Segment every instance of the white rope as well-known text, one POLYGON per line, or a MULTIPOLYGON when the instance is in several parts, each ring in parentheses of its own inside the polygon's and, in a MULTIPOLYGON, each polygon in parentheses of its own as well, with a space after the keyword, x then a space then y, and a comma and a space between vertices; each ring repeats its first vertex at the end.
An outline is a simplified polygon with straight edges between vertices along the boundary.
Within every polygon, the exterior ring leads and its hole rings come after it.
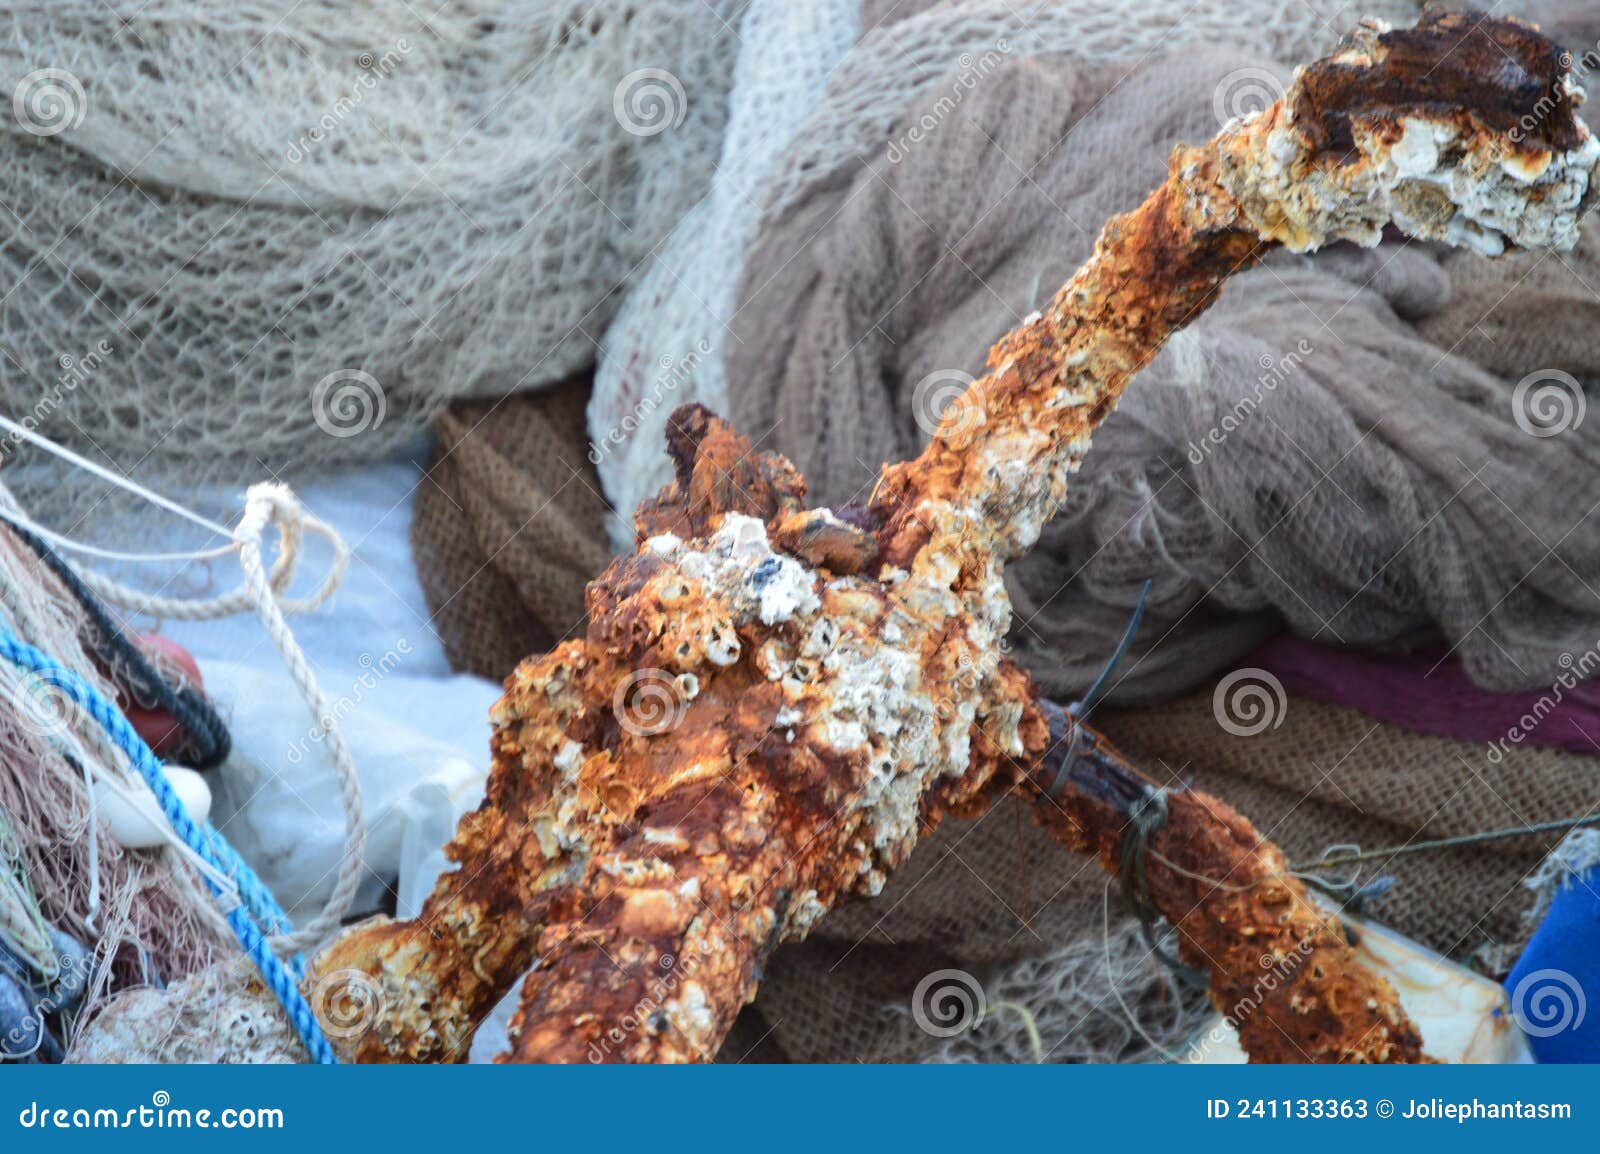
POLYGON ((81 569, 80 576, 101 598, 124 609, 166 619, 208 620, 254 610, 325 738, 324 743, 335 765, 345 823, 345 842, 334 889, 323 909, 303 928, 273 939, 274 948, 288 954, 314 947, 338 927, 353 904, 362 880, 366 834, 359 776, 341 732, 304 654, 285 620, 285 614, 313 611, 332 597, 348 567, 348 548, 335 530, 307 512, 290 488, 282 483, 260 483, 248 488, 243 516, 231 533, 245 578, 241 587, 215 598, 199 600, 155 596, 81 569), (296 599, 285 595, 297 567, 307 532, 325 539, 334 551, 327 576, 310 595, 296 599), (276 526, 279 537, 278 554, 269 571, 263 559, 263 539, 270 526, 276 526))
POLYGON ((326 904, 304 928, 273 938, 273 947, 281 953, 295 953, 316 946, 336 928, 352 907, 363 876, 366 831, 359 775, 335 719, 299 644, 284 619, 287 614, 311 612, 327 602, 341 583, 349 565, 349 548, 333 528, 307 512, 292 490, 281 482, 250 485, 240 522, 231 530, 0 415, 0 426, 50 453, 165 510, 230 539, 227 546, 183 554, 115 554, 70 540, 33 523, 13 501, 0 501, 0 518, 77 552, 119 560, 203 560, 237 550, 244 580, 236 589, 210 599, 171 598, 147 593, 73 564, 81 580, 102 599, 123 609, 160 619, 193 621, 210 620, 252 611, 257 615, 324 737, 337 774, 345 826, 345 842, 334 888, 326 904), (310 594, 296 599, 288 596, 307 533, 326 540, 333 554, 325 578, 310 594), (279 536, 277 555, 269 570, 263 558, 263 538, 274 525, 279 536))
POLYGON ((285 484, 254 484, 247 492, 245 512, 235 532, 247 588, 262 623, 301 692, 315 722, 320 725, 336 769, 346 824, 345 845, 333 893, 319 914, 302 929, 285 936, 285 943, 297 949, 311 948, 338 927, 353 903, 362 879, 365 844, 365 826, 359 778, 345 742, 310 667, 284 619, 285 612, 313 609, 332 595, 347 566, 348 552, 341 538, 322 522, 308 516, 296 496, 285 484), (326 537, 334 547, 336 561, 321 588, 302 603, 281 600, 276 582, 279 573, 292 574, 295 552, 303 538, 302 528, 313 529, 326 537), (262 559, 261 539, 267 525, 276 522, 280 533, 280 553, 270 578, 262 559))

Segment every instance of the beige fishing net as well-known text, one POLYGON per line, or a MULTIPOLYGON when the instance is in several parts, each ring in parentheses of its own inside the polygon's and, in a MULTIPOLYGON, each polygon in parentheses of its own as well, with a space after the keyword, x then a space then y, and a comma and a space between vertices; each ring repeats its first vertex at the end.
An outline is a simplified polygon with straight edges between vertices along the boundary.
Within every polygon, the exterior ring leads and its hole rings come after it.
MULTIPOLYGON (((996 192, 1018 189, 1025 195, 1044 183, 1004 140, 976 141, 963 113, 974 100, 1005 112, 985 118, 1046 150, 1066 138, 1065 108, 1051 95, 1042 110, 990 78, 1019 71, 1075 86, 1085 98, 1076 116, 1095 103, 1087 89, 1111 90, 1144 61, 1195 43, 1232 44, 1248 66, 1219 95, 1224 106, 1242 112, 1281 92, 1273 61, 1310 59, 1355 23, 1356 11, 1324 0, 1201 1, 1178 8, 1146 4, 1095 4, 1072 0, 1017 5, 1004 0, 904 3, 886 0, 865 5, 819 4, 806 21, 759 16, 790 7, 776 2, 753 4, 739 63, 777 53, 792 76, 790 99, 773 107, 766 88, 735 87, 730 101, 729 134, 709 198, 714 208, 683 220, 603 341, 590 426, 600 446, 611 429, 635 426, 639 430, 599 463, 608 494, 619 508, 630 509, 668 478, 656 450, 670 405, 651 404, 663 390, 657 363, 680 363, 703 347, 670 391, 727 413, 747 383, 732 379, 737 358, 788 346, 784 328, 825 322, 826 304, 799 301, 772 281, 779 272, 806 282, 835 258, 858 276, 856 307, 885 309, 904 293, 939 299, 939 285, 923 288, 921 267, 909 280, 890 283, 902 269, 883 266, 881 283, 858 279, 894 246, 895 212, 857 206, 862 184, 885 196, 872 173, 913 159, 936 183, 919 191, 939 202, 925 238, 926 257, 938 257, 935 232, 946 223, 940 209, 970 208, 964 223, 1006 229, 996 192), (769 269, 757 271, 765 233, 790 218, 812 252, 790 270, 776 254, 769 269), (868 237, 834 228, 846 216, 886 232, 868 237), (1028 62, 1057 54, 1075 65, 1042 67, 1028 62), (824 87, 808 78, 824 64, 835 67, 824 87), (772 311, 791 307, 781 328, 771 327, 772 311), (859 42, 846 54, 839 43, 859 29, 859 42), (1097 80, 1071 75, 1101 63, 1097 80), (762 31, 785 37, 780 48, 771 46, 762 31)), ((1049 294, 1077 264, 1104 217, 1083 217, 1077 253, 1034 253, 1062 275, 1037 290, 1049 294)), ((950 311, 942 318, 953 340, 970 339, 965 354, 980 357, 997 333, 950 311)), ((1116 152, 1106 155, 1126 197, 1116 208, 1130 207, 1148 189, 1150 168, 1130 167, 1116 152)), ((848 374, 880 351, 841 329, 833 355, 848 374)), ((939 273, 946 285, 966 262, 975 276, 1015 252, 990 251, 974 270, 967 257, 982 244, 977 234, 939 273)), ((836 423, 874 422, 882 417, 846 387, 837 396, 836 423)), ((1365 9, 1373 15, 1410 20, 1419 8, 1406 0, 1380 0, 1365 9)), ((1210 118, 1214 102, 1208 90, 1196 115, 1210 118)), ((824 416, 813 412, 791 441, 824 416)))
MULTIPOLYGON (((1151 656, 1138 652, 1117 686, 1123 700, 1155 700, 1190 687, 1280 625, 1330 642, 1369 646, 1415 635, 1442 635, 1480 684, 1501 690, 1543 687, 1600 633, 1600 602, 1585 575, 1600 571, 1600 440, 1580 423, 1558 437, 1530 434, 1531 402, 1516 389, 1518 376, 1550 367, 1550 348, 1529 351, 1509 381, 1453 350, 1449 329, 1469 330, 1492 302, 1468 299, 1427 338, 1417 325, 1446 307, 1454 278, 1472 284, 1487 262, 1458 257, 1447 270, 1424 246, 1397 243, 1374 250, 1277 257, 1232 281, 1217 306, 1171 344, 1104 429, 1062 512, 1014 581, 1021 657, 1049 689, 1067 695, 1085 688, 1149 579, 1151 656)), ((734 423, 794 458, 821 501, 844 504, 865 496, 881 462, 911 456, 935 427, 939 409, 982 369, 987 346, 1043 302, 1088 253, 1101 223, 1157 181, 1172 145, 1215 130, 1212 96, 1264 58, 1231 49, 1199 49, 1126 68, 1045 55, 1005 61, 941 116, 962 75, 959 65, 907 106, 899 123, 938 125, 895 161, 894 148, 839 178, 822 171, 769 214, 748 252, 725 364, 734 423)), ((1545 295, 1593 299, 1582 271, 1596 268, 1598 234, 1591 225, 1585 248, 1545 274, 1545 295)), ((1577 312, 1550 335, 1579 373, 1596 374, 1599 352, 1577 312)), ((1585 403, 1580 379, 1546 383, 1573 408, 1585 403)), ((1513 271, 1495 271, 1486 292, 1508 289, 1513 271)))
MULTIPOLYGON (((39 0, 8 6, 0 62, 17 114, 0 117, 0 277, 7 286, 0 321, 7 371, 0 375, 0 410, 38 414, 41 429, 149 477, 161 465, 185 481, 376 457, 416 432, 447 400, 542 386, 589 362, 623 287, 706 186, 722 135, 739 0, 643 4, 622 0, 529 4, 484 0, 418 5, 401 0, 261 0, 226 4, 39 0), (65 365, 108 343, 90 379, 60 388, 65 365)), ((63 495, 44 486, 28 496, 60 502, 63 495)))
MULTIPOLYGON (((220 911, 191 865, 170 845, 133 853, 119 845, 100 815, 110 796, 125 796, 143 788, 126 759, 100 732, 99 724, 72 705, 47 676, 22 672, 8 662, 0 662, 0 870, 17 879, 28 900, 15 901, 16 887, 0 887, 0 931, 13 943, 28 941, 27 922, 35 915, 89 948, 85 1006, 71 1019, 79 1027, 110 993, 132 985, 174 981, 238 950, 220 911)), ((118 696, 92 654, 95 642, 85 615, 57 578, 7 525, 0 525, 0 619, 13 636, 51 655, 109 699, 118 696)), ((16 508, 10 493, 0 485, 0 506, 16 508)), ((0 1052, 15 1053, 15 1040, 0 1036, 0 1052)))

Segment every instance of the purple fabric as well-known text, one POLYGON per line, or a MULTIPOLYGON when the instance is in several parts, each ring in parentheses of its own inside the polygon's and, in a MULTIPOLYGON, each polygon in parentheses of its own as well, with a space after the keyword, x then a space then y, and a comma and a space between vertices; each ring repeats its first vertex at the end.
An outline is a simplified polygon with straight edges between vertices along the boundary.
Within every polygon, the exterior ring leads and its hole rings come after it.
POLYGON ((1600 754, 1600 680, 1581 680, 1588 673, 1600 671, 1600 662, 1592 653, 1573 663, 1559 681, 1543 692, 1497 694, 1478 687, 1466 676, 1457 660, 1440 649, 1422 653, 1373 656, 1281 635, 1254 651, 1243 664, 1265 670, 1277 678, 1289 694, 1359 710, 1372 718, 1423 733, 1489 744, 1491 759, 1496 761, 1520 744, 1552 746, 1584 753, 1600 754))

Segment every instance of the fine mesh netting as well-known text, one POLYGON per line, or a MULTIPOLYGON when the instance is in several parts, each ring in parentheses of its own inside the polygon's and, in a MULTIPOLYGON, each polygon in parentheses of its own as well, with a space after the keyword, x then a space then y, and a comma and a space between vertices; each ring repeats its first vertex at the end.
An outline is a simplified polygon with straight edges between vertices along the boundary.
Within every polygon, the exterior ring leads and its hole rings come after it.
MULTIPOLYGON (((678 225, 603 341, 590 422, 606 491, 619 509, 628 510, 667 481, 670 469, 659 449, 667 415, 675 404, 696 400, 721 413, 734 412, 727 361, 759 359, 763 345, 786 346, 768 311, 793 303, 777 284, 783 257, 749 280, 760 228, 788 218, 825 259, 833 248, 826 235, 854 196, 857 171, 891 141, 907 154, 925 154, 936 146, 940 125, 1003 68, 1025 68, 1030 58, 1059 52, 1084 65, 1105 64, 1102 92, 1123 82, 1142 64, 1192 44, 1229 44, 1244 62, 1310 59, 1336 42, 1364 14, 1409 22, 1420 9, 1412 0, 1376 0, 1354 7, 1327 0, 1202 0, 1176 8, 1138 3, 1095 4, 1077 0, 1017 4, 1006 0, 937 4, 902 2, 805 4, 803 18, 781 0, 757 1, 741 30, 742 51, 730 100, 729 130, 707 202, 678 225), (931 119, 907 116, 925 96, 931 119), (613 429, 630 434, 618 445, 607 445, 613 429), (824 87, 815 74, 832 67, 824 87)), ((936 176, 957 197, 968 195, 986 174, 1013 186, 1029 184, 1027 159, 1009 163, 1000 145, 991 154, 992 173, 957 166, 936 176)), ((918 287, 914 276, 897 284, 852 286, 881 293, 879 313, 918 287)), ((831 366, 873 354, 847 337, 832 351, 831 366)), ((743 430, 753 438, 795 436, 770 419, 743 430)), ((1045 119, 1026 103, 1005 103, 1020 126, 1045 119)), ((873 237, 852 235, 837 255, 847 261, 852 250, 876 251, 873 237)), ((1130 172, 1129 200, 1113 209, 1130 207, 1143 192, 1146 174, 1130 172)), ((842 423, 873 416, 846 405, 833 411, 842 423)), ((973 355, 979 356, 998 332, 971 334, 973 355)), ((786 313, 786 327, 820 319, 816 311, 786 313)), ((938 150, 962 166, 973 159, 948 146, 938 150)), ((613 524, 613 540, 621 548, 631 530, 613 524)), ((881 215, 862 224, 886 230, 892 223, 881 215)), ((1102 220, 1083 220, 1091 241, 1102 220)), ((1259 79, 1245 74, 1236 82, 1261 88, 1259 79)))
MULTIPOLYGON (((89 949, 85 1003, 67 1024, 77 1028, 112 994, 133 984, 174 981, 235 950, 227 924, 193 869, 169 844, 137 853, 118 844, 100 811, 112 797, 136 796, 144 788, 125 755, 106 738, 98 721, 69 703, 48 678, 0 661, 0 865, 21 887, 0 888, 0 935, 16 943, 25 914, 39 916, 89 949)), ((88 617, 55 576, 7 525, 0 525, 0 621, 15 637, 50 654, 107 699, 118 693, 97 661, 88 617)), ((11 493, 0 485, 0 507, 15 509, 11 493)), ((0 1051, 11 1052, 15 1039, 0 1038, 0 1051)))
MULTIPOLYGON (((1182 6, 910 0, 556 4, 454 3, 431 15, 402 3, 19 4, 1 56, 10 82, 65 63, 83 93, 43 76, 83 118, 57 135, 6 120, 1 187, 0 401, 125 466, 166 465, 188 476, 357 460, 387 451, 448 401, 543 387, 601 358, 589 434, 596 442, 631 419, 623 444, 600 460, 607 493, 623 510, 665 478, 658 423, 674 403, 698 399, 739 417, 754 440, 797 456, 822 500, 853 492, 852 471, 916 448, 914 385, 930 371, 963 368, 1078 261, 1107 214, 1135 203, 1172 140, 1210 134, 1217 77, 1233 69, 1260 83, 1325 50, 1362 11, 1408 21, 1420 7, 1408 0, 1255 0, 1182 6), (1135 152, 1113 114, 1142 124, 1160 115, 1135 152), (911 159, 864 173, 890 142, 911 159), (1082 121, 1073 167, 1054 146, 1082 121), (986 286, 964 288, 953 246, 986 286), (945 127, 906 148, 925 115, 945 127), (1089 185, 1078 202, 1050 173, 1089 185), (930 223, 943 243, 908 243, 930 223), (895 184, 917 167, 941 180, 895 184), (979 71, 984 99, 957 85, 979 71)), ((880 900, 837 912, 810 942, 779 953, 752 1016, 760 1039, 788 1058, 1031 1058, 1030 1022, 1054 1060, 1136 1060, 1189 1035, 1202 1010, 1157 964, 1114 894, 1106 927, 1101 876, 999 813, 940 831, 880 900), (992 1008, 980 1032, 939 1039, 914 1020, 909 998, 923 977, 946 966, 971 972, 992 1008)), ((1097 670, 1151 561, 1212 554, 1198 503, 1162 506, 1122 534, 1164 452, 1161 428, 1212 426, 1201 391, 1255 381, 1263 351, 1282 359, 1282 318, 1312 307, 1320 354, 1304 363, 1314 404, 1367 405, 1397 370, 1421 380, 1453 348, 1440 395, 1477 398, 1526 371, 1526 351, 1475 325, 1477 313, 1558 270, 1454 268, 1454 257, 1385 254, 1266 269, 1144 380, 1099 451, 1133 466, 1075 509, 1047 550, 1101 558, 1085 585, 1105 612, 1053 595, 1064 575, 1036 569, 1034 664, 1064 687, 1097 670)), ((1130 752, 1229 797, 1299 857, 1342 838, 1380 845, 1503 819, 1461 803, 1455 749, 1296 704, 1280 745, 1247 750, 1218 740, 1204 696, 1104 720, 1130 752), (1304 757, 1305 747, 1355 749, 1345 771, 1377 779, 1357 812, 1304 757)), ((607 519, 586 478, 528 482, 525 455, 584 463, 567 400, 551 428, 494 423, 496 441, 446 426, 458 495, 433 520, 479 530, 471 546, 510 563, 497 597, 551 604, 558 581, 575 601, 607 519), (565 521, 549 513, 570 492, 582 505, 565 521)), ((1377 914, 1456 957, 1515 938, 1525 875, 1543 846, 1416 865, 1377 914)), ((1560 816, 1594 797, 1588 760, 1540 752, 1524 762, 1532 816, 1560 816)), ((253 1022, 248 996, 201 978, 184 986, 185 1022, 253 1022)), ((1235 442, 1303 471, 1297 448, 1260 421, 1235 442)), ((1210 652, 1153 692, 1169 692, 1220 661, 1213 638, 1200 635, 1182 653, 1210 652)), ((1401 572, 1373 584, 1379 602, 1400 602, 1424 583, 1401 572)), ((1245 570, 1228 592, 1253 614, 1269 581, 1245 570)), ((1506 524, 1494 500, 1474 489, 1470 528, 1506 524)), ((1355 460, 1405 488, 1392 457, 1370 450, 1355 460)), ((1452 470, 1449 430, 1413 443, 1452 470)), ((72 497, 36 474, 31 495, 55 503, 72 497)), ((1472 604, 1460 577, 1426 586, 1472 604)), ((1473 418, 1481 442, 1499 449, 1504 430, 1473 418)), ((1485 549, 1453 546, 1428 555, 1479 561, 1485 549)), ((581 604, 546 623, 556 636, 576 623, 581 604)), ((1168 565, 1176 597, 1195 573, 1168 565)), ((1543 454, 1587 452, 1570 437, 1543 454)), ((1273 510, 1235 493, 1247 515, 1273 510)), ((1534 637, 1546 657, 1564 638, 1534 637)))
POLYGON ((415 5, 402 0, 264 0, 226 5, 48 0, 9 6, 8 34, 0 36, 0 74, 17 87, 18 116, 0 117, 0 276, 7 288, 0 314, 0 410, 36 414, 42 431, 97 450, 125 469, 165 466, 184 480, 375 457, 414 433, 447 399, 540 386, 592 360, 620 288, 705 187, 722 134, 738 0, 676 4, 467 2, 415 5), (64 377, 104 341, 91 373, 64 377))

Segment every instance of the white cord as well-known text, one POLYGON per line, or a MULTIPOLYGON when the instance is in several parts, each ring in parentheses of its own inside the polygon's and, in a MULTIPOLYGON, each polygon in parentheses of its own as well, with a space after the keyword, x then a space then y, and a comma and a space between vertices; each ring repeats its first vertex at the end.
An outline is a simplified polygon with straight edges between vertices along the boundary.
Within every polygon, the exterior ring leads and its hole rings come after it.
POLYGON ((272 940, 279 952, 291 953, 314 947, 338 927, 352 906, 363 877, 365 825, 359 777, 352 758, 314 674, 285 619, 285 614, 312 611, 326 602, 336 590, 348 567, 348 547, 333 529, 307 512, 289 487, 280 483, 261 483, 248 488, 243 516, 232 533, 245 581, 233 591, 211 599, 195 600, 154 596, 80 569, 80 576, 101 598, 124 609, 166 619, 209 620, 254 610, 323 734, 337 774, 345 823, 345 844, 334 889, 321 911, 305 927, 272 940), (327 577, 310 595, 295 600, 284 596, 297 567, 307 531, 328 541, 334 553, 327 577), (263 538, 271 525, 279 530, 278 554, 269 571, 263 559, 263 538))
POLYGON ((210 530, 218 536, 226 538, 232 536, 228 529, 168 498, 98 464, 1 414, 0 427, 28 442, 100 478, 180 517, 210 530))
POLYGON ((349 549, 336 531, 307 511, 289 487, 278 482, 250 485, 239 524, 231 530, 0 415, 1 428, 165 510, 231 540, 227 546, 184 554, 120 554, 75 542, 35 524, 13 502, 0 502, 0 518, 74 551, 113 560, 205 560, 237 550, 244 579, 239 587, 218 597, 196 600, 151 595, 72 564, 82 581, 104 600, 126 610, 162 619, 195 621, 216 619, 248 611, 256 613, 321 731, 338 777, 345 827, 345 845, 333 891, 323 909, 303 928, 272 939, 273 948, 288 954, 314 947, 338 927, 351 908, 362 880, 366 832, 359 776, 336 721, 300 647, 284 618, 286 614, 311 612, 329 601, 349 567, 349 549), (328 573, 312 593, 299 599, 287 596, 307 533, 323 538, 333 551, 328 573), (263 558, 263 538, 273 525, 279 536, 278 553, 269 570, 263 558))
POLYGON ((112 550, 80 542, 51 530, 28 517, 17 509, 0 506, 0 518, 47 541, 59 549, 114 562, 131 562, 135 563, 158 562, 173 563, 211 560, 237 552, 238 544, 232 542, 209 550, 187 551, 167 553, 141 553, 112 550))

